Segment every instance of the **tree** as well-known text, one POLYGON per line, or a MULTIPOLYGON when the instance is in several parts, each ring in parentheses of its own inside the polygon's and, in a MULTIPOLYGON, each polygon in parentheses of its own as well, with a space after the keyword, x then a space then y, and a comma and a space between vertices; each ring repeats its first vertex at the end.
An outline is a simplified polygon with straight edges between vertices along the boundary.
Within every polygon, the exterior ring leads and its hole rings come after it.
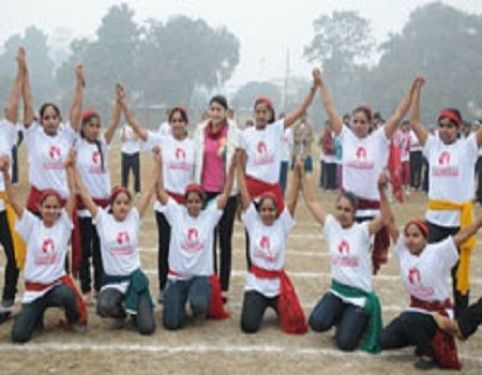
POLYGON ((279 87, 272 83, 266 82, 251 81, 245 84, 238 89, 232 100, 233 106, 235 108, 238 110, 248 111, 252 111, 254 103, 257 97, 261 96, 265 96, 269 97, 272 101, 276 109, 281 103, 281 91, 279 87))

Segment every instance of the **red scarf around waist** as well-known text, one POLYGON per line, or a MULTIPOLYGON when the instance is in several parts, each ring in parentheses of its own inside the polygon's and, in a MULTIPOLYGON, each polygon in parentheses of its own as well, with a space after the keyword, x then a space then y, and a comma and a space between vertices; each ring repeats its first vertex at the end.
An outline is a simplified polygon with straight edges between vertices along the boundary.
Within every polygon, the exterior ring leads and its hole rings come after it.
POLYGON ((72 279, 69 275, 65 275, 60 278, 48 284, 45 284, 25 281, 25 287, 26 291, 40 292, 45 290, 53 286, 57 285, 62 284, 66 286, 71 289, 74 294, 76 300, 76 304, 79 315, 79 324, 86 325, 88 320, 88 313, 87 308, 83 300, 81 295, 72 279))
POLYGON ((167 190, 167 194, 172 198, 179 204, 184 204, 184 196, 185 195, 176 193, 168 191, 167 190))
POLYGON ((294 287, 290 279, 284 270, 267 270, 252 264, 250 268, 250 272, 259 278, 266 279, 280 279, 280 292, 278 302, 278 312, 280 319, 280 324, 283 331, 292 334, 305 334, 308 330, 307 322, 305 316, 294 287))
MULTIPOLYGON (((453 336, 438 328, 432 340, 432 347, 434 355, 434 358, 438 365, 443 368, 456 369, 461 369, 462 366, 458 357, 457 347, 453 336)), ((411 296, 410 303, 410 307, 422 309, 431 312, 437 312, 444 316, 448 316, 446 309, 453 308, 450 299, 443 301, 424 301, 411 296)))
POLYGON ((276 197, 277 205, 277 211, 278 215, 282 213, 284 209, 284 198, 281 189, 280 184, 278 183, 271 184, 260 180, 250 176, 246 174, 246 183, 247 189, 250 195, 251 199, 259 198, 263 193, 270 192, 276 197))

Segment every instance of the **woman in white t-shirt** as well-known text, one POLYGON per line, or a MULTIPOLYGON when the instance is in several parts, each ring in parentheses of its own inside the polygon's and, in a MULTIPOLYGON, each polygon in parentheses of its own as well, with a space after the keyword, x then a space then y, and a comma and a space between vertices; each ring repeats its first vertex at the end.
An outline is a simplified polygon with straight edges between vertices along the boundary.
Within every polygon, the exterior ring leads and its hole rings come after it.
MULTIPOLYGON (((142 141, 146 142, 148 148, 156 147, 160 147, 163 164, 163 168, 162 172, 164 183, 164 187, 170 197, 180 204, 184 203, 184 195, 186 187, 193 182, 194 174, 194 144, 192 140, 188 138, 187 128, 188 124, 188 116, 186 110, 180 107, 174 107, 169 112, 168 123, 171 129, 170 133, 166 135, 159 135, 159 133, 153 133, 144 129, 129 108, 125 99, 123 106, 126 119, 134 131, 142 141)), ((158 301, 162 304, 164 290, 167 278, 168 268, 168 258, 171 233, 171 228, 165 216, 162 211, 162 206, 157 200, 154 205, 158 230, 158 261, 159 295, 158 301)))
POLYGON ((324 332, 337 325, 336 344, 341 350, 348 351, 355 350, 362 341, 361 347, 365 351, 373 353, 378 352, 378 336, 382 327, 380 302, 372 287, 372 265, 370 237, 378 232, 387 222, 389 217, 386 208, 389 204, 385 192, 387 177, 382 174, 379 178, 378 188, 381 201, 381 214, 371 220, 360 223, 356 222, 357 201, 355 195, 345 191, 338 197, 334 215, 328 214, 317 200, 314 191, 315 187, 312 173, 306 173, 302 181, 302 186, 305 203, 315 220, 323 226, 323 234, 328 246, 331 260, 332 283, 329 291, 322 297, 313 310, 309 319, 309 325, 315 332, 324 332))
MULTIPOLYGON (((423 152, 428 161, 429 167, 429 185, 427 210, 425 217, 429 229, 428 239, 429 243, 437 242, 450 236, 469 225, 473 217, 475 191, 474 182, 474 171, 479 149, 482 144, 482 128, 466 138, 458 137, 462 119, 459 110, 447 108, 441 111, 438 117, 438 131, 436 135, 429 135, 420 122, 420 94, 426 79, 419 77, 412 108, 411 121, 413 129, 423 147, 423 152)), ((470 268, 470 256, 476 241, 476 237, 472 237, 461 245, 459 262, 453 267, 452 274, 455 309, 455 317, 468 307, 469 300, 470 282, 469 274, 470 268)))
POLYGON ((159 149, 154 152, 155 164, 152 173, 152 179, 148 190, 140 198, 136 207, 132 207, 132 196, 126 188, 121 186, 114 187, 110 196, 110 208, 107 210, 97 205, 91 197, 79 173, 77 171, 76 180, 81 198, 91 215, 99 237, 103 267, 104 271, 101 290, 97 302, 97 313, 104 318, 114 318, 122 326, 127 315, 131 316, 139 332, 144 335, 151 335, 156 329, 153 310, 153 304, 149 290, 149 280, 141 269, 139 243, 139 234, 142 217, 150 203, 153 194, 160 174, 160 164, 159 149))
POLYGON ((27 248, 24 272, 25 288, 21 312, 16 318, 12 328, 11 337, 13 342, 22 343, 29 341, 34 331, 43 327, 44 311, 50 307, 59 307, 64 309, 66 318, 64 324, 65 328, 84 327, 87 323, 87 310, 73 280, 66 274, 65 265, 72 228, 71 218, 75 205, 75 185, 73 171, 70 165, 67 169, 69 191, 64 207, 59 193, 52 189, 45 189, 40 196, 38 207, 39 217, 23 207, 16 199, 9 173, 9 158, 3 155, 0 159, 0 169, 3 174, 8 199, 18 218, 15 228, 25 242, 27 248))
POLYGON ((222 193, 212 200, 203 208, 206 203, 206 195, 201 186, 193 183, 187 186, 184 195, 184 203, 180 204, 165 191, 163 177, 159 181, 158 199, 162 205, 161 209, 171 228, 171 236, 168 259, 169 269, 164 294, 163 326, 169 330, 176 330, 182 328, 186 321, 186 303, 189 302, 194 319, 203 319, 207 317, 215 319, 223 319, 229 316, 223 306, 220 281, 214 270, 213 246, 215 234, 214 230, 222 216, 229 197, 233 182, 235 167, 235 159, 233 158, 229 168, 225 184, 222 193))
POLYGON ((428 243, 429 227, 425 222, 419 219, 413 219, 406 224, 401 235, 393 219, 389 225, 390 234, 395 245, 394 252, 398 261, 403 285, 410 298, 410 307, 392 321, 380 334, 380 345, 382 350, 393 349, 409 346, 416 346, 415 352, 419 359, 415 364, 416 368, 427 369, 436 366, 459 369, 461 366, 458 359, 457 352, 453 338, 446 336, 437 331, 437 325, 432 314, 437 313, 447 316, 453 317, 453 306, 450 298, 451 292, 449 277, 451 270, 457 262, 458 258, 457 247, 477 232, 482 225, 482 216, 479 216, 471 225, 453 235, 434 243, 428 243))
MULTIPOLYGON (((242 212, 241 217, 248 234, 251 264, 246 277, 241 318, 241 330, 246 333, 254 333, 258 331, 261 325, 264 313, 267 307, 273 308, 278 314, 281 327, 286 333, 301 334, 307 333, 307 325, 305 316, 291 281, 287 275, 285 269, 286 247, 289 233, 295 224, 293 217, 299 191, 300 177, 300 169, 295 170, 286 198, 286 206, 280 214, 276 208, 280 204, 272 193, 267 192, 260 196, 258 208, 252 203, 246 184, 244 171, 239 167, 238 176, 242 212)), ((239 154, 239 162, 241 162, 241 154, 239 154)))
MULTIPOLYGON (((77 153, 77 168, 91 197, 98 206, 105 208, 110 204, 109 200, 111 189, 111 185, 109 165, 109 146, 115 131, 120 121, 121 110, 120 102, 122 91, 120 85, 116 89, 116 98, 111 122, 102 135, 100 114, 95 109, 87 109, 82 112, 80 131, 75 146, 77 153)), ((74 229, 73 242, 74 253, 79 245, 81 249, 81 259, 79 271, 82 292, 86 303, 92 303, 91 267, 90 260, 92 256, 94 272, 94 288, 96 296, 100 290, 103 270, 98 235, 89 212, 80 200, 77 203, 77 214, 79 219, 78 228, 74 229)))
MULTIPOLYGON (((320 90, 321 88, 322 103, 329 117, 334 132, 341 142, 343 150, 342 190, 352 192, 358 199, 359 206, 356 213, 356 217, 359 222, 372 219, 380 211, 380 198, 377 186, 378 177, 387 165, 389 153, 389 143, 399 123, 409 109, 415 88, 415 79, 412 84, 409 91, 402 100, 393 114, 384 125, 371 132, 373 118, 371 109, 366 106, 360 106, 352 112, 351 127, 344 125, 342 118, 337 111, 325 80, 321 79, 320 90)), ((384 227, 375 238, 373 256, 374 274, 378 271, 381 265, 387 261, 387 252, 390 244, 388 233, 384 227)))

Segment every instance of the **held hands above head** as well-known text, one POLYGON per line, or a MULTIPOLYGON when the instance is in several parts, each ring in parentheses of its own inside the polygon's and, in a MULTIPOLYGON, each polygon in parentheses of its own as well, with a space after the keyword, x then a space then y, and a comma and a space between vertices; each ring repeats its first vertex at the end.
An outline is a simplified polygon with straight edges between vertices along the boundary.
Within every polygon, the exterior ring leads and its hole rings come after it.
POLYGON ((117 83, 115 86, 116 98, 116 103, 117 101, 120 105, 125 97, 125 92, 124 88, 121 83, 117 83))
POLYGON ((10 164, 10 159, 8 155, 0 155, 0 172, 7 173, 8 173, 10 164))
POLYGON ((312 73, 313 75, 313 81, 315 88, 317 87, 321 87, 322 83, 323 83, 322 79, 322 75, 320 69, 318 68, 314 68, 312 73))
POLYGON ((24 47, 22 46, 18 48, 18 50, 16 60, 17 60, 18 68, 23 72, 25 72, 27 70, 26 59, 26 51, 24 47))

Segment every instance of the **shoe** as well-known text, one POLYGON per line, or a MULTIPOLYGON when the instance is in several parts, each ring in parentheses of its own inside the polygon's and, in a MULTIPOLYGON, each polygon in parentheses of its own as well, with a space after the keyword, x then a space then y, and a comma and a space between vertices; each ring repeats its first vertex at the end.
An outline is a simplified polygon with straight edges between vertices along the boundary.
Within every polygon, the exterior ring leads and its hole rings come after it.
POLYGON ((3 300, 1 304, 0 305, 0 313, 13 313, 15 308, 15 305, 14 300, 3 300))
POLYGON ((92 291, 88 291, 90 292, 83 293, 82 296, 83 302, 87 305, 93 305, 93 296, 92 291))
POLYGON ((10 312, 0 312, 0 324, 4 323, 9 318, 11 314, 10 312))
POLYGON ((420 357, 414 364, 414 367, 419 370, 423 370, 424 371, 433 369, 439 367, 433 358, 424 357, 420 357))

